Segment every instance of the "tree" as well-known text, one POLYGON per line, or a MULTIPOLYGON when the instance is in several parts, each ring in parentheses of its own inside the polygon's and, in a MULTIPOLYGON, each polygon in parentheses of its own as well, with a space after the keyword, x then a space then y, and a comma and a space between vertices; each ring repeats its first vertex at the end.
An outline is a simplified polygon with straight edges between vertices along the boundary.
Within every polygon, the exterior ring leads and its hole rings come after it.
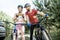
MULTIPOLYGON (((13 22, 12 19, 12 18, 2 11, 0 13, 0 21, 6 21, 13 22)), ((6 22, 4 22, 4 26, 6 29, 6 37, 10 32, 11 27, 12 28, 10 24, 6 22)))

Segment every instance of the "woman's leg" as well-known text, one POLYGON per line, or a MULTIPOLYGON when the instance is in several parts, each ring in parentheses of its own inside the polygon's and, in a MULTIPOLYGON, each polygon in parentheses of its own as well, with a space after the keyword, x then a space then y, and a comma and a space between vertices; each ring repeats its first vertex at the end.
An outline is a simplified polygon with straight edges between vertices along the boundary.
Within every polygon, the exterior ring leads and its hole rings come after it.
POLYGON ((19 40, 20 36, 20 25, 16 25, 17 35, 17 40, 19 40))
POLYGON ((21 30, 22 40, 25 40, 25 27, 23 25, 21 30))
POLYGON ((13 33, 13 40, 16 40, 16 28, 14 28, 13 33))
POLYGON ((17 30, 17 40, 21 39, 20 38, 20 30, 17 30))
POLYGON ((16 34, 17 33, 13 32, 13 40, 16 40, 16 34))

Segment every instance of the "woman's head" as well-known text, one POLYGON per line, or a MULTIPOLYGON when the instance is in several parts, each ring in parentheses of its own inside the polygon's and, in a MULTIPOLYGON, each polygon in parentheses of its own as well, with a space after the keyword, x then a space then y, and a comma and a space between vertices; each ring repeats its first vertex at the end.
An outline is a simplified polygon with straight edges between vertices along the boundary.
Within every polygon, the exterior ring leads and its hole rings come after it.
POLYGON ((22 5, 18 5, 18 7, 17 7, 19 12, 22 12, 23 8, 23 6, 22 5))

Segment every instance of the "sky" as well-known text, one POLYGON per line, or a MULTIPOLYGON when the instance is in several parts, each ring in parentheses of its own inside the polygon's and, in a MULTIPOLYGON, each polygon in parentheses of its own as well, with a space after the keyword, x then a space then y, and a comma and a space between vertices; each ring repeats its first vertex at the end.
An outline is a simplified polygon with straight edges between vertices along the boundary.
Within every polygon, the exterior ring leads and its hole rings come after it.
MULTIPOLYGON (((30 3, 32 6, 32 8, 34 8, 34 4, 33 6, 32 0, 0 0, 0 11, 2 11, 6 13, 8 15, 12 17, 13 17, 15 13, 18 13, 17 6, 19 5, 23 5, 23 7, 26 3, 30 3)), ((22 11, 25 12, 25 9, 22 11)))

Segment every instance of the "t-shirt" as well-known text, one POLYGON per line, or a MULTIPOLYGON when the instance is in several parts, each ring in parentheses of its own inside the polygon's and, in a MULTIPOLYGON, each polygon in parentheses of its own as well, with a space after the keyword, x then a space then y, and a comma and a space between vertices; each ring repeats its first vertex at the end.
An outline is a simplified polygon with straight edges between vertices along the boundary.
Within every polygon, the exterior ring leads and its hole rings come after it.
POLYGON ((18 21, 16 22, 23 22, 24 21, 23 16, 23 14, 16 14, 17 19, 18 21))
POLYGON ((30 23, 33 24, 37 23, 38 21, 38 19, 36 15, 37 14, 37 10, 33 9, 32 10, 31 12, 27 11, 26 14, 27 15, 28 15, 30 23))

